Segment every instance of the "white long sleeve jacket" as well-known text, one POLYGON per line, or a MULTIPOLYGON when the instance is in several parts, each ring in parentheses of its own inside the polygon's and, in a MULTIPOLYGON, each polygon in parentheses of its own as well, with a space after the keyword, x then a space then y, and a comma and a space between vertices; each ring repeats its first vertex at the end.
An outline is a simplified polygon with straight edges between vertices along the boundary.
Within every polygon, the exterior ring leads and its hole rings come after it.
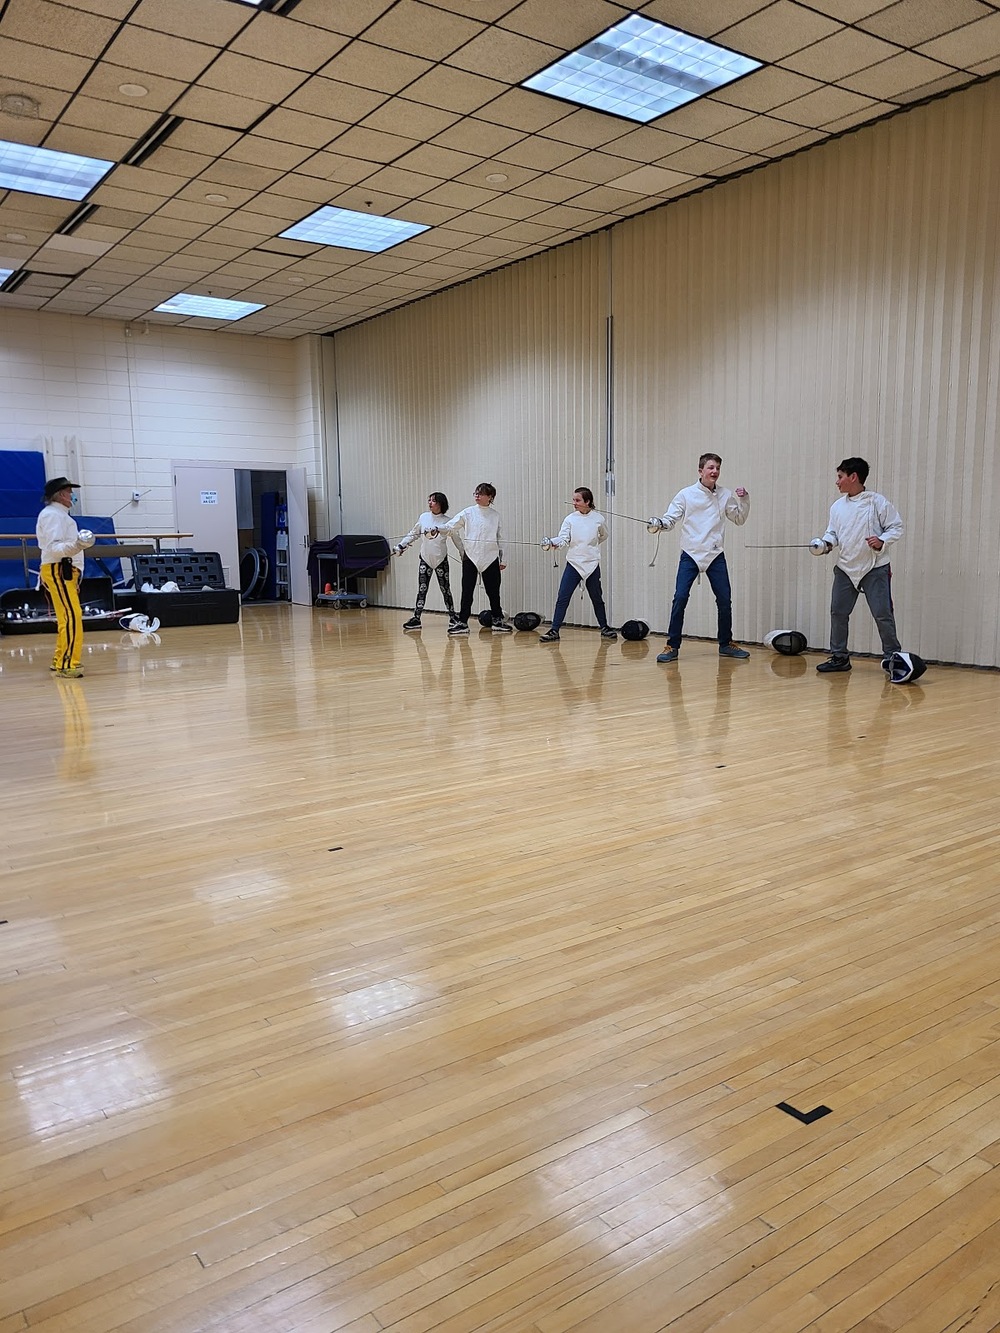
POLYGON ((719 485, 710 491, 700 480, 676 495, 662 517, 664 528, 669 530, 681 522, 681 549, 695 561, 701 573, 723 552, 725 520, 729 520, 740 527, 745 522, 750 512, 750 495, 742 497, 719 485))
POLYGON ((420 540, 419 555, 431 569, 435 569, 447 559, 447 547, 449 535, 461 556, 463 552, 461 541, 457 534, 441 531, 449 522, 448 516, 425 511, 419 518, 411 530, 398 544, 400 550, 406 550, 419 536, 420 540), (434 537, 428 534, 434 529, 438 529, 438 536, 434 537))
POLYGON ((41 552, 40 561, 42 565, 55 563, 66 557, 71 558, 75 567, 82 572, 85 564, 84 548, 80 546, 78 526, 64 505, 52 501, 40 512, 36 525, 36 539, 41 552))
POLYGON ((841 495, 831 507, 828 528, 821 539, 838 552, 836 562, 856 587, 873 568, 889 563, 891 557, 889 547, 902 537, 904 529, 902 518, 893 505, 883 495, 865 490, 855 496, 841 495), (879 537, 883 543, 882 549, 877 551, 868 546, 867 540, 871 536, 879 537))
POLYGON ((574 510, 563 520, 558 536, 552 541, 555 547, 568 547, 567 561, 585 580, 600 563, 600 545, 607 540, 608 532, 604 516, 594 509, 585 514, 574 510))
POLYGON ((457 531, 461 533, 464 552, 480 572, 487 568, 496 560, 503 564, 501 525, 500 513, 491 507, 474 504, 459 512, 450 522, 439 524, 440 532, 450 534, 457 531))

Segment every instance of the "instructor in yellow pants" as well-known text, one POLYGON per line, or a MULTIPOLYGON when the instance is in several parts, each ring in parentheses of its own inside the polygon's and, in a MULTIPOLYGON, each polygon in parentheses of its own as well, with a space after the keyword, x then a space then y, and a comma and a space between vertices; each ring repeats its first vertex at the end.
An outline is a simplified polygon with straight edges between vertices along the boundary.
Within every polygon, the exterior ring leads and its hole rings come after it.
POLYGON ((49 596, 57 619, 57 640, 51 670, 59 676, 76 678, 84 675, 80 666, 83 632, 82 614, 78 590, 84 566, 84 549, 93 543, 92 535, 79 529, 69 512, 73 502, 73 489, 76 484, 64 477, 57 477, 46 483, 44 494, 46 504, 39 515, 36 527, 36 535, 41 554, 41 581, 49 596))

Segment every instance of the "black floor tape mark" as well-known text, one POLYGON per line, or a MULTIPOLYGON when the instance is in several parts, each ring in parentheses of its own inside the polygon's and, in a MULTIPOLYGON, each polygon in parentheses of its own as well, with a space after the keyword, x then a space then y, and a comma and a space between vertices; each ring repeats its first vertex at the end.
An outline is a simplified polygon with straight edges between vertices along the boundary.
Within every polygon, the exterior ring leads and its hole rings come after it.
POLYGON ((831 1113, 831 1108, 821 1105, 808 1112, 802 1112, 785 1102, 777 1103, 777 1108, 795 1118, 804 1124, 808 1125, 821 1118, 831 1113))

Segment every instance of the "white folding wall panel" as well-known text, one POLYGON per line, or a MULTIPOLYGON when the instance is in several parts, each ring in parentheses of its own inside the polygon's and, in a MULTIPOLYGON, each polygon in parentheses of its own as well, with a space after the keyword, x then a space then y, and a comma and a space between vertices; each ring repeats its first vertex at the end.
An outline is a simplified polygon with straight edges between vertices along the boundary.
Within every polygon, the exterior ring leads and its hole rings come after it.
MULTIPOLYGON (((908 529, 893 558, 897 616, 904 643, 929 658, 987 665, 1000 664, 1000 510, 996 456, 1000 298, 997 218, 1000 214, 1000 83, 994 80, 901 115, 581 241, 336 335, 337 413, 345 531, 380 531, 396 537, 414 521, 429 489, 446 489, 457 509, 480 479, 494 480, 511 537, 534 540, 565 514, 573 485, 585 483, 603 497, 605 315, 614 316, 613 397, 616 511, 641 517, 663 510, 674 492, 695 480, 698 454, 711 449, 724 456, 723 481, 752 491, 752 518, 727 534, 739 636, 758 641, 772 627, 799 627, 817 647, 826 644, 832 563, 795 550, 751 551, 750 546, 804 543, 825 527, 839 459, 857 453, 872 462, 870 485, 896 502, 908 529)), ((662 538, 655 568, 648 568, 655 547, 641 525, 618 520, 605 566, 615 620, 639 615, 661 630, 666 624, 678 550, 677 534, 662 538)), ((529 548, 513 548, 507 606, 550 610, 556 575, 529 548)), ((692 597, 686 630, 712 637, 715 607, 705 580, 692 597)), ((402 607, 412 599, 415 563, 394 567, 379 597, 402 607)), ((851 631, 854 651, 878 651, 866 610, 859 606, 851 631)))
MULTIPOLYGON (((512 614, 526 608, 550 614, 559 575, 537 542, 558 527, 571 505, 573 487, 588 484, 600 499, 603 487, 605 447, 605 237, 593 237, 571 245, 343 333, 336 336, 336 427, 329 436, 338 438, 343 511, 334 520, 333 531, 382 534, 398 540, 416 522, 432 489, 448 494, 453 514, 473 502, 473 489, 482 480, 496 485, 505 538, 504 609, 512 614)), ((379 578, 378 600, 399 606, 412 605, 417 583, 417 555, 413 548, 379 578)), ((574 617, 593 624, 589 605, 574 607, 574 617)), ((440 595, 434 585, 427 606, 440 607, 440 595)), ((460 566, 452 563, 453 584, 457 593, 460 566)))

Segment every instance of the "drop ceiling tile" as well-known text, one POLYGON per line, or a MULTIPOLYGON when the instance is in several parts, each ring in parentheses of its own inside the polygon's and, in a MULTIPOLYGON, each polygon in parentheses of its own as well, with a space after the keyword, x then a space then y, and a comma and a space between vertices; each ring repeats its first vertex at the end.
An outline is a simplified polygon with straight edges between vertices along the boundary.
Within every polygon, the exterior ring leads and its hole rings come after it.
POLYGON ((382 164, 396 161, 417 148, 417 140, 370 129, 354 126, 337 137, 332 149, 340 155, 382 164))
MULTIPOLYGON (((797 125, 815 128, 871 107, 871 100, 845 88, 830 87, 823 88, 785 105, 780 112, 782 118, 797 125)), ((744 142, 741 146, 760 152, 766 145, 761 141, 757 143, 744 142)))
POLYGON ((894 45, 853 29, 842 29, 840 32, 788 57, 781 62, 784 67, 829 83, 838 81, 900 53, 899 48, 894 45))
POLYGON ((641 195, 661 195, 680 185, 687 184, 690 179, 688 174, 656 166, 646 165, 607 182, 615 188, 629 191, 641 195))
MULTIPOLYGON (((364 165, 355 160, 343 159, 338 176, 310 177, 297 172, 287 174, 277 181, 269 192, 276 197, 286 197, 316 206, 326 203, 339 186, 356 183, 365 176, 364 165)), ((303 216, 314 210, 304 207, 302 211, 303 216)))
POLYGON ((994 57, 970 67, 971 71, 980 76, 985 76, 993 73, 1000 69, 1000 57, 994 57))
POLYGON ((360 33, 390 8, 394 0, 301 0, 293 11, 295 21, 353 36, 360 33))
POLYGON ((208 228, 218 223, 220 217, 228 217, 227 209, 189 200, 173 199, 163 204, 156 216, 174 218, 184 221, 199 223, 208 228))
POLYGON ((975 20, 991 15, 991 8, 978 0, 948 0, 947 4, 939 0, 900 0, 879 12, 861 20, 859 26, 880 37, 906 47, 913 47, 975 20))
POLYGON ((199 86, 237 95, 252 91, 254 99, 272 104, 280 103, 306 81, 310 77, 298 69, 289 69, 277 64, 224 51, 205 71, 198 81, 199 86))
POLYGON ((500 80, 506 84, 519 82, 564 55, 564 48, 541 43, 494 27, 486 30, 448 58, 445 64, 500 80))
POLYGON ((108 48, 104 58, 111 64, 140 72, 147 72, 186 82, 197 78, 218 54, 215 46, 145 29, 126 26, 108 48))
POLYGON ((539 224, 560 229, 571 229, 582 232, 592 227, 605 215, 599 211, 583 209, 570 205, 557 205, 535 214, 535 219, 539 224))
POLYGON ((973 75, 966 71, 951 71, 940 78, 919 86, 899 92, 892 100, 900 105, 905 105, 911 102, 919 101, 966 85, 973 80, 973 75))
POLYGON ((499 190, 509 191, 532 180, 538 173, 527 169, 496 161, 485 161, 480 165, 456 178, 461 183, 473 185, 492 192, 499 190), (503 180, 489 179, 497 176, 504 176, 503 180))
POLYGON ((454 52, 484 30, 484 24, 415 0, 399 0, 394 6, 364 33, 365 40, 395 50, 404 51, 438 62, 454 52))
POLYGON ((350 158, 327 151, 311 155, 305 162, 298 165, 296 175, 300 177, 317 177, 328 184, 328 193, 333 194, 344 184, 353 184, 364 179, 375 172, 381 164, 354 158, 350 158))
POLYGON ((215 210, 217 221, 234 209, 245 205, 258 196, 255 191, 243 189, 230 185, 222 187, 215 183, 198 179, 189 183, 176 193, 176 197, 191 203, 202 204, 215 210), (208 195, 219 196, 225 194, 225 200, 220 203, 217 198, 209 199, 208 195))
MULTIPOLYGON (((777 143, 783 142, 796 132, 796 125, 767 116, 760 116, 715 136, 714 141, 726 147, 757 153, 777 143)), ((808 96, 813 97, 821 96, 826 92, 837 93, 841 90, 829 89, 808 96)), ((853 102, 850 107, 844 106, 844 115, 857 104, 853 102)), ((844 98, 853 98, 854 94, 842 93, 844 98)), ((802 124, 801 117, 807 111, 802 111, 798 123, 802 124)), ((809 99, 800 99, 803 103, 809 99)))
POLYGON ((116 187, 111 183, 98 185, 90 194, 88 202, 113 208, 130 209, 148 215, 160 207, 169 196, 147 192, 142 192, 116 187))
POLYGON ((107 183, 120 188, 130 189, 166 198, 175 195, 189 186, 188 177, 168 173, 153 169, 147 165, 137 167, 120 164, 114 168, 112 172, 106 179, 107 183))
POLYGON ((544 244, 550 241, 561 229, 557 227, 543 226, 533 220, 513 223, 497 234, 497 239, 518 241, 523 244, 544 244))
POLYGON ((444 111, 406 98, 396 97, 385 101, 360 122, 364 127, 397 134, 409 134, 423 141, 431 139, 459 120, 458 113, 444 111))
POLYGON ((713 143, 697 143, 661 160, 658 165, 671 168, 697 176, 710 176, 730 168, 733 163, 745 156, 742 150, 727 148, 713 143))
POLYGON ((373 112, 386 100, 384 94, 319 76, 312 76, 286 100, 285 105, 288 109, 300 111, 323 118, 328 117, 347 123, 354 123, 373 112))
POLYGON ((476 118, 469 118, 459 122, 433 138, 434 146, 454 149, 470 153, 483 158, 490 157, 524 138, 523 132, 492 124, 476 118))
MULTIPOLYGON (((561 203, 591 188, 592 182, 580 180, 569 176, 565 177, 549 175, 539 177, 525 185, 517 188, 513 193, 526 199, 551 203, 561 203)), ((497 211, 491 205, 486 211, 497 211)))
POLYGON ((108 243, 112 245, 116 244, 128 234, 124 229, 108 227, 88 221, 77 228, 74 234, 84 238, 108 243))
POLYGON ((539 131, 574 113, 570 104, 523 89, 517 88, 501 93, 479 112, 480 118, 501 125, 528 133, 539 131))
POLYGON ((650 126, 645 126, 625 134, 607 146, 616 156, 628 158, 634 161, 648 163, 655 162, 690 145, 692 141, 689 137, 672 133, 650 126))
POLYGON ((229 49, 234 53, 276 63, 305 72, 314 72, 323 66, 344 48, 349 40, 346 36, 294 21, 294 17, 284 17, 260 11, 232 43, 229 49))
POLYGON ((827 124, 823 127, 827 134, 836 134, 868 123, 881 116, 898 109, 890 103, 874 102, 866 111, 858 112, 827 124))
POLYGON ((331 203, 338 207, 361 213, 367 213, 383 217, 393 215, 407 207, 411 201, 407 197, 375 192, 366 183, 361 186, 350 186, 331 197, 331 203))
POLYGON ((599 148, 632 132, 632 122, 589 109, 575 110, 552 126, 539 132, 544 137, 550 137, 558 141, 584 148, 599 148))
POLYGON ((194 86, 181 96, 175 106, 175 113, 187 119, 203 121, 209 124, 227 128, 246 129, 271 109, 267 103, 202 87, 194 86))
POLYGON ((804 130, 779 144, 773 145, 764 150, 765 155, 774 158, 782 157, 811 146, 828 138, 828 134, 825 129, 821 131, 814 129, 804 130))
MULTIPOLYGON (((550 201, 529 197, 521 193, 517 193, 503 196, 480 206, 479 212, 489 217, 504 219, 523 219, 535 216, 549 206, 550 201)), ((589 187, 585 184, 574 183, 572 192, 578 194, 589 187)), ((494 234, 498 227, 493 227, 482 234, 494 234)), ((568 193, 570 186, 566 181, 565 186, 568 193)))
POLYGON ((206 155, 178 149, 172 146, 172 139, 158 149, 146 159, 145 165, 155 170, 182 175, 187 179, 195 177, 204 171, 213 167, 215 159, 206 155))
POLYGON ((324 77, 366 89, 388 93, 397 93, 431 68, 431 62, 396 51, 391 51, 361 40, 352 43, 323 67, 321 72, 324 77))
POLYGON ((724 130, 751 119, 752 113, 739 107, 728 105, 708 97, 682 107, 657 121, 657 127, 669 132, 694 139, 708 138, 724 130))
POLYGON ((376 171, 365 179, 365 186, 377 192, 383 192, 410 199, 417 198, 440 185, 439 178, 408 171, 392 166, 388 166, 376 171))
POLYGON ((723 45, 762 61, 776 61, 837 32, 840 25, 833 20, 790 0, 775 1, 750 17, 718 34, 719 40, 723 45))
POLYGON ((602 212, 621 213, 626 206, 638 200, 640 196, 633 192, 623 191, 606 185, 602 185, 577 196, 575 202, 578 207, 587 208, 602 212))
POLYGON ((603 0, 525 0, 498 21, 498 26, 566 50, 574 49, 589 41, 623 19, 623 6, 603 0))
POLYGON ((10 0, 3 13, 4 35, 11 39, 20 40, 57 51, 68 52, 92 58, 98 57, 115 34, 117 23, 109 18, 51 3, 47 0, 10 0))
POLYGON ((498 161, 517 165, 530 170, 547 171, 585 156, 578 147, 558 143, 553 139, 532 136, 495 155, 498 161))
POLYGON ((91 62, 86 58, 62 52, 46 50, 42 47, 0 36, 0 71, 17 71, 17 86, 14 91, 37 84, 46 88, 72 92, 82 83, 90 69, 91 62))
MULTIPOLYGON (((505 225, 504 219, 486 212, 492 205, 492 203, 483 206, 483 211, 468 212, 455 218, 453 226, 478 236, 494 234, 505 225)), ((531 216, 541 207, 536 203, 532 203, 529 210, 523 209, 506 215, 515 218, 531 216)), ((517 204, 524 206, 528 201, 518 199, 517 204)))
POLYGON ((492 195, 492 191, 452 181, 438 186, 424 197, 421 203, 439 204, 463 211, 475 208, 489 201, 492 195))
POLYGON ((474 112, 505 90, 505 84, 444 66, 436 66, 408 87, 406 93, 407 98, 444 110, 467 114, 474 112))
POLYGON ((763 7, 765 0, 712 0, 712 4, 706 4, 704 0, 655 0, 642 8, 643 15, 680 30, 701 37, 713 36, 755 13, 763 7))
POLYGON ((574 160, 563 167, 554 168, 555 174, 563 175, 597 184, 602 184, 633 169, 635 165, 633 161, 599 152, 593 152, 574 160))
POLYGON ((751 111, 764 112, 775 110, 786 102, 812 91, 822 85, 818 81, 779 67, 770 66, 760 69, 731 85, 716 91, 713 96, 718 101, 751 111))
POLYGON ((295 144, 285 144, 254 134, 247 134, 238 139, 225 153, 227 159, 256 166, 291 171, 300 167, 302 163, 316 156, 310 149, 295 144))
POLYGON ((425 144, 414 149, 399 159, 395 164, 403 169, 434 176, 440 179, 449 179, 478 165, 481 159, 469 154, 425 144))
POLYGON ((98 207, 97 211, 90 216, 90 221, 102 226, 115 227, 129 232, 148 218, 148 212, 135 212, 118 208, 98 207))
POLYGON ((79 128, 69 123, 59 123, 46 138, 44 146, 59 151, 68 152, 114 162, 119 160, 133 147, 135 140, 131 136, 126 138, 90 129, 79 128))
POLYGON ((241 136, 233 130, 194 122, 186 122, 179 125, 169 137, 169 147, 203 153, 213 157, 224 154, 229 148, 240 140, 241 136))
POLYGON ((450 220, 467 210, 459 206, 449 206, 441 202, 434 202, 425 197, 406 205, 407 220, 424 224, 433 227, 450 220))
POLYGON ((864 96, 886 100, 895 100, 911 89, 920 87, 932 81, 953 74, 952 70, 947 66, 912 52, 906 52, 842 81, 844 87, 864 96))
POLYGON ((888 7, 892 0, 810 0, 811 7, 833 18, 846 23, 855 23, 872 15, 888 7))
POLYGON ((947 35, 935 39, 920 46, 919 53, 957 68, 968 68, 1000 54, 1000 13, 994 12, 988 17, 980 19, 947 35))
POLYGON ((257 26, 258 18, 251 9, 239 5, 207 4, 202 0, 142 0, 128 18, 130 24, 156 32, 186 38, 197 32, 199 40, 222 48, 249 25, 257 26))
POLYGON ((207 189, 222 187, 222 192, 232 186, 255 192, 265 190, 282 177, 283 173, 273 168, 263 168, 234 162, 221 157, 199 174, 191 176, 193 180, 202 182, 207 189))

